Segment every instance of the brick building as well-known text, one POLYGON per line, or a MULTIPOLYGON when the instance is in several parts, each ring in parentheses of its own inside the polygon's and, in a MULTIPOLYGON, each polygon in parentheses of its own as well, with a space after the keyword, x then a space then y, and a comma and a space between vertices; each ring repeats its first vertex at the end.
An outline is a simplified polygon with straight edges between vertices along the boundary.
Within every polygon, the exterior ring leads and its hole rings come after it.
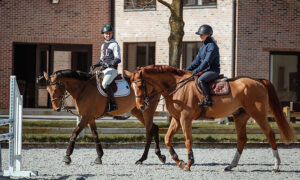
MULTIPOLYGON (((259 0, 252 1, 242 0, 184 0, 184 8, 183 12, 185 25, 184 29, 185 33, 183 40, 183 54, 180 67, 184 68, 192 61, 196 54, 200 45, 199 37, 194 34, 200 25, 205 24, 210 24, 214 30, 214 37, 220 49, 220 56, 221 72, 228 77, 241 76, 250 76, 256 78, 262 78, 269 79, 273 82, 275 87, 282 102, 295 101, 300 101, 300 8, 300 0, 269 0, 265 1, 259 0)), ((144 8, 144 6, 129 0, 115 0, 115 10, 116 38, 124 52, 123 63, 123 68, 132 70, 139 66, 150 64, 168 64, 168 38, 170 29, 168 22, 170 14, 169 9, 160 3, 154 1, 152 5, 144 8)), ((170 4, 171 0, 167 0, 170 4)))
POLYGON ((44 85, 35 85, 35 78, 44 71, 51 73, 60 69, 77 69, 87 71, 90 65, 100 57, 100 46, 103 42, 103 38, 100 31, 103 24, 112 23, 112 2, 108 0, 91 0, 87 1, 73 0, 60 0, 58 4, 53 4, 51 0, 32 0, 28 1, 24 0, 0 0, 0 21, 1 25, 0 36, 1 37, 0 50, 0 108, 8 108, 9 100, 9 75, 16 74, 20 88, 23 92, 24 97, 24 107, 47 107, 47 93, 44 85))
POLYGON ((282 102, 295 101, 300 101, 300 0, 269 0, 265 1, 259 0, 254 1, 240 0, 237 1, 236 18, 236 49, 235 72, 236 77, 244 75, 259 78, 270 79, 273 83, 282 102))
MULTIPOLYGON (((89 66, 97 61, 100 55, 100 46, 103 41, 100 31, 102 25, 108 23, 114 24, 115 29, 115 37, 121 47, 122 62, 119 66, 119 73, 124 69, 133 70, 138 66, 144 66, 150 64, 168 64, 168 38, 170 29, 168 21, 170 14, 169 9, 154 0, 152 5, 145 8, 135 0, 127 0, 101 1, 93 0, 84 2, 76 0, 60 0, 59 4, 52 4, 50 0, 39 1, 35 0, 30 1, 20 0, 1 0, 0 5, 1 38, 0 51, 0 108, 8 108, 9 78, 10 74, 16 74, 19 79, 25 81, 26 89, 36 89, 24 98, 26 107, 47 107, 47 102, 45 86, 38 86, 33 83, 35 77, 45 70, 51 73, 59 69, 73 68, 87 71, 89 66)), ((183 54, 181 62, 181 68, 185 68, 192 61, 201 45, 199 37, 194 34, 201 24, 210 24, 214 30, 214 37, 220 49, 221 61, 221 72, 228 77, 239 76, 250 76, 256 78, 264 78, 269 79, 273 82, 282 102, 293 101, 300 101, 300 4, 299 0, 257 0, 253 1, 241 0, 184 0, 184 8, 185 34, 183 40, 183 54)))

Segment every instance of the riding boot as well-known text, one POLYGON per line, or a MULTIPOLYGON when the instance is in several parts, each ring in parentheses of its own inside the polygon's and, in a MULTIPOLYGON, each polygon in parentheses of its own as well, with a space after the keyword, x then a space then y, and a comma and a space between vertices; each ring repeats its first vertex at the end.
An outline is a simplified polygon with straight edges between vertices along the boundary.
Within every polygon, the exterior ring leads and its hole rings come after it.
POLYGON ((202 90, 204 98, 204 100, 199 102, 198 105, 199 106, 206 107, 210 107, 212 106, 212 102, 210 94, 210 89, 207 83, 203 81, 200 81, 199 84, 202 90))
POLYGON ((106 112, 116 111, 118 109, 115 99, 112 87, 110 86, 112 85, 108 85, 105 90, 106 90, 106 92, 108 96, 108 102, 106 108, 106 112))

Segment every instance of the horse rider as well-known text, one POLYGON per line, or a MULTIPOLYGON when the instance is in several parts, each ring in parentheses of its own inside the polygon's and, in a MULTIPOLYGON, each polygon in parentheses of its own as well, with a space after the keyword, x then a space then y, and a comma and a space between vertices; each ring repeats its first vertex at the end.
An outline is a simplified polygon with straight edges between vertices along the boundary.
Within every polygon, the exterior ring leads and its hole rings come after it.
POLYGON ((212 27, 206 24, 205 24, 201 26, 195 34, 200 35, 200 38, 203 43, 199 50, 197 55, 193 61, 187 68, 187 70, 192 71, 193 75, 197 75, 200 72, 204 73, 198 78, 198 83, 199 83, 203 93, 204 99, 204 101, 201 101, 197 104, 200 106, 207 107, 211 107, 212 105, 212 101, 210 95, 210 89, 208 83, 213 80, 217 78, 220 73, 220 60, 219 49, 217 45, 212 37, 213 31, 212 27))
POLYGON ((114 40, 113 35, 113 28, 112 26, 107 24, 103 26, 101 32, 103 35, 105 42, 102 44, 101 49, 101 54, 100 59, 96 64, 92 65, 90 69, 92 71, 97 67, 101 66, 101 69, 104 74, 104 79, 103 77, 102 85, 106 92, 107 93, 109 102, 108 101, 106 112, 109 112, 117 110, 118 108, 115 100, 113 91, 111 83, 118 74, 117 68, 119 63, 121 62, 120 49, 118 43, 114 40))

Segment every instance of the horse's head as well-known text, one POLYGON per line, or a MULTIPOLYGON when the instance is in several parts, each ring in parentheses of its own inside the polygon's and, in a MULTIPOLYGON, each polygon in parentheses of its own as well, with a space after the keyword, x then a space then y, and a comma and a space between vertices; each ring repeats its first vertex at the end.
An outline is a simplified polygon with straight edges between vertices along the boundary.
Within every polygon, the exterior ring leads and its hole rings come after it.
POLYGON ((150 98, 149 94, 153 94, 154 90, 154 87, 147 81, 143 78, 143 73, 142 69, 137 69, 137 72, 134 72, 132 73, 128 71, 124 70, 124 74, 129 77, 135 94, 136 100, 136 107, 141 110, 143 111, 144 110, 148 107, 150 98))
POLYGON ((56 73, 53 74, 49 77, 47 73, 45 71, 43 75, 46 80, 47 90, 50 96, 53 109, 53 110, 58 111, 60 111, 62 107, 63 103, 64 93, 65 95, 66 90, 64 86, 58 77, 56 73))

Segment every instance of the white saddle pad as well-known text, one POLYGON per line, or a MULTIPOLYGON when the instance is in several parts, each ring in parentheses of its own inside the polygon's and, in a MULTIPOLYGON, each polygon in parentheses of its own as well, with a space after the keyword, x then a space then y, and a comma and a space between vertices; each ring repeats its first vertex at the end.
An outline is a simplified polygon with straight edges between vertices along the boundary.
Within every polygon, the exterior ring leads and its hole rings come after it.
MULTIPOLYGON (((128 96, 130 93, 130 87, 127 81, 123 78, 120 80, 115 80, 117 87, 118 87, 116 92, 114 94, 115 97, 121 97, 128 96)), ((98 91, 104 96, 106 97, 108 96, 103 90, 100 86, 99 82, 96 79, 98 91)))

